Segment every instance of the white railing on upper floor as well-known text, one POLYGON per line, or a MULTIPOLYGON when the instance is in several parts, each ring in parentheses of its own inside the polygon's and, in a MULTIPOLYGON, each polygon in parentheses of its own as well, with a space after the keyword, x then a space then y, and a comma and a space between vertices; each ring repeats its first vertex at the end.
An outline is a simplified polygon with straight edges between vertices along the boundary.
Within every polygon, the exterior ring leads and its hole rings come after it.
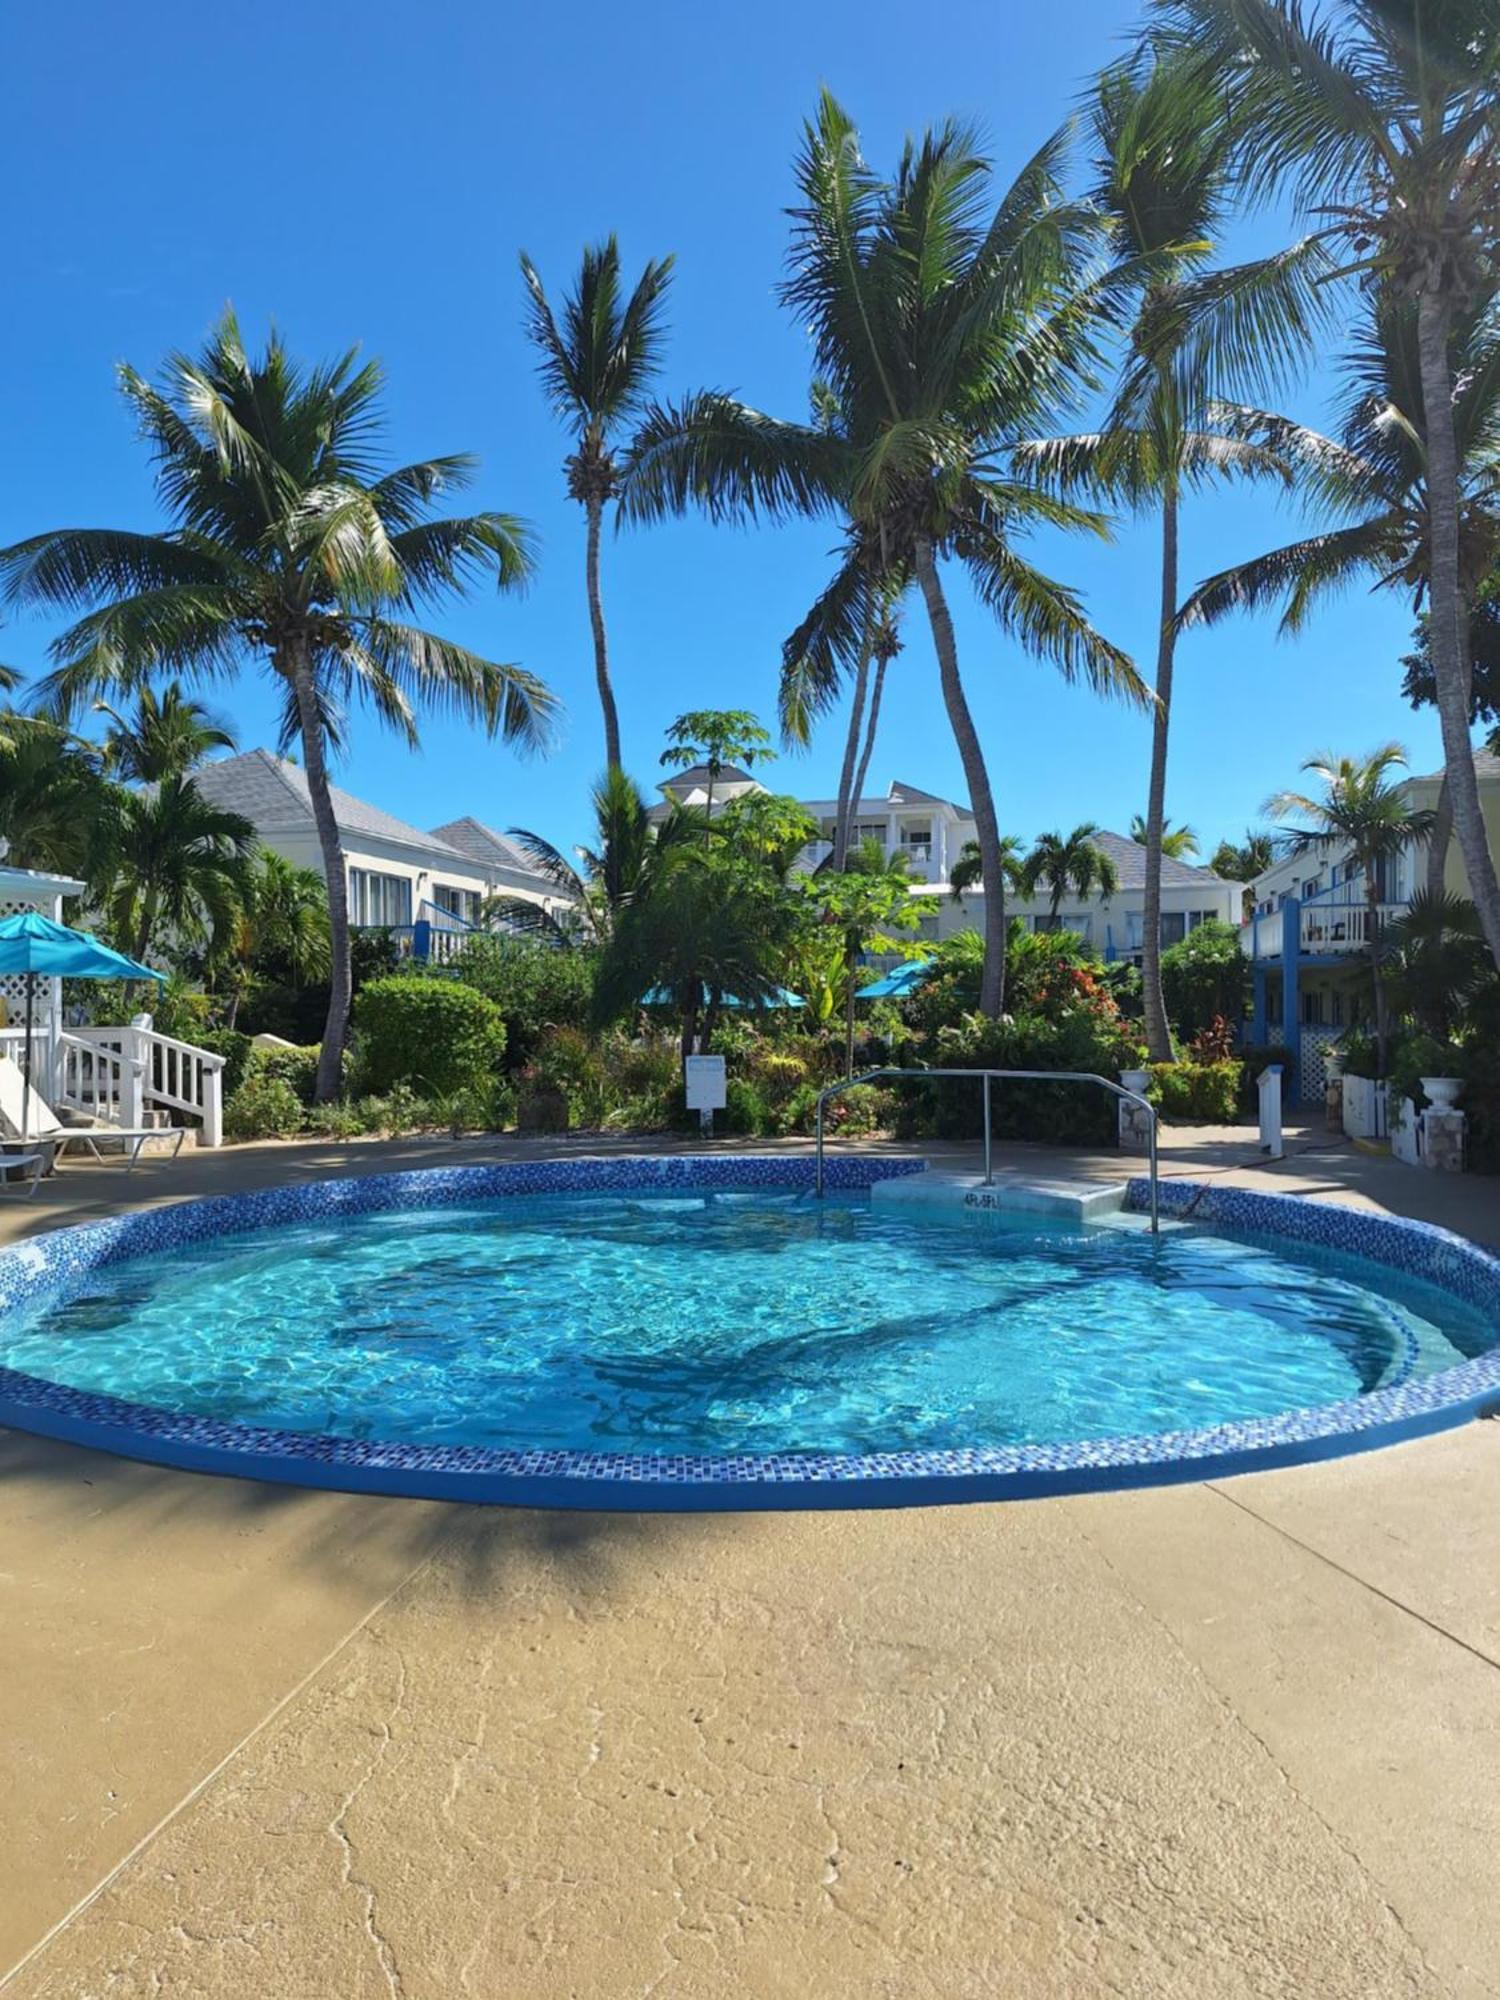
MULTIPOLYGON (((1296 911, 1298 953, 1314 956, 1364 952, 1370 944, 1371 916, 1360 882, 1343 882, 1301 902, 1296 911)), ((1245 927, 1245 949, 1252 958, 1280 957, 1283 953, 1286 912, 1280 909, 1251 918, 1245 927)), ((1374 918, 1382 933, 1410 908, 1406 899, 1389 899, 1379 904, 1374 918)))

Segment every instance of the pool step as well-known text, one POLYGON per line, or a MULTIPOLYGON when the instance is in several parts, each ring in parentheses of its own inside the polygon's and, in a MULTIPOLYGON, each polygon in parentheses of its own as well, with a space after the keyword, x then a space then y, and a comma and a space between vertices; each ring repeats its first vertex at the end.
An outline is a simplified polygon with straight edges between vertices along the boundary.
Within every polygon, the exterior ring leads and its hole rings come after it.
POLYGON ((982 1175, 930 1171, 875 1182, 871 1189, 872 1204, 969 1212, 1030 1213, 1078 1223, 1101 1222, 1121 1211, 1127 1194, 1127 1182, 1109 1183, 1079 1179, 1026 1180, 1002 1176, 986 1187, 982 1175))

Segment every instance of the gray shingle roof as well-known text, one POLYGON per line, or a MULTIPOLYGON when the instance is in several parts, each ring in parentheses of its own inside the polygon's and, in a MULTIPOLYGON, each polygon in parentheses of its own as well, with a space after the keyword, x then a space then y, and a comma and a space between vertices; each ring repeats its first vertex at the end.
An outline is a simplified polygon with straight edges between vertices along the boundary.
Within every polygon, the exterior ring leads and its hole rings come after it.
MULTIPOLYGON (((247 753, 207 763, 194 772, 194 784, 203 795, 221 809, 240 813, 264 833, 315 825, 305 770, 261 748, 247 753)), ((350 834, 363 834, 469 862, 470 856, 452 843, 398 819, 334 786, 329 788, 339 828, 350 834)))
POLYGON ((963 817, 972 818, 972 808, 899 781, 891 783, 887 801, 880 802, 901 805, 924 804, 946 805, 963 817))
MULTIPOLYGON (((1121 890, 1142 889, 1145 882, 1145 846, 1111 831, 1100 831, 1093 841, 1116 865, 1121 890)), ((1164 887, 1184 887, 1219 885, 1222 879, 1207 868, 1194 866, 1164 855, 1162 861, 1162 882, 1164 887)))
POLYGON ((486 865, 500 867, 542 879, 524 853, 506 837, 469 815, 434 829, 433 838, 486 865))
MULTIPOLYGON (((1474 752, 1474 764, 1477 776, 1481 782, 1493 782, 1500 779, 1500 756, 1490 751, 1482 749, 1474 752)), ((1421 774, 1421 782, 1441 782, 1445 774, 1440 768, 1437 772, 1421 774)))

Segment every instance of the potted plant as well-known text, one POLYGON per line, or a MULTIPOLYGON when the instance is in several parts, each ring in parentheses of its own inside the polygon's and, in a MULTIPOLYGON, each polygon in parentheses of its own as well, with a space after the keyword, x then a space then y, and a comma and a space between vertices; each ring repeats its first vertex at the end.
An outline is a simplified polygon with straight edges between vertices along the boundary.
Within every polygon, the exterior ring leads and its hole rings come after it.
POLYGON ((1430 1107, 1441 1109, 1454 1108, 1464 1085, 1464 1077, 1456 1072, 1459 1066, 1457 1051, 1451 1045, 1430 1035, 1420 1035, 1401 1050, 1400 1067, 1407 1077, 1415 1073, 1430 1107))

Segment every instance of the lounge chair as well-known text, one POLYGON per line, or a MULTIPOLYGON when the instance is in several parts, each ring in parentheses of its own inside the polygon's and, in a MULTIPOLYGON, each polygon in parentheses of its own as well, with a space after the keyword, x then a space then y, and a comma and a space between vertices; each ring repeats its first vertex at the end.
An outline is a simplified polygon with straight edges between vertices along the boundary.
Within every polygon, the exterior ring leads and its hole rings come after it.
POLYGON ((98 1120, 73 1125, 61 1122, 24 1076, 12 1057, 0 1055, 0 1135, 19 1141, 23 1133, 25 1146, 37 1145, 54 1158, 71 1146, 82 1146, 99 1162, 106 1158, 99 1144, 121 1145, 129 1168, 133 1168, 145 1143, 150 1139, 174 1138, 172 1158, 178 1155, 187 1132, 182 1128, 123 1128, 98 1120))
POLYGON ((0 1194, 10 1194, 25 1185, 28 1198, 35 1196, 41 1175, 47 1163, 46 1154, 42 1151, 6 1151, 0 1145, 0 1194), (29 1181, 21 1180, 12 1181, 9 1176, 13 1171, 29 1169, 29 1181))

